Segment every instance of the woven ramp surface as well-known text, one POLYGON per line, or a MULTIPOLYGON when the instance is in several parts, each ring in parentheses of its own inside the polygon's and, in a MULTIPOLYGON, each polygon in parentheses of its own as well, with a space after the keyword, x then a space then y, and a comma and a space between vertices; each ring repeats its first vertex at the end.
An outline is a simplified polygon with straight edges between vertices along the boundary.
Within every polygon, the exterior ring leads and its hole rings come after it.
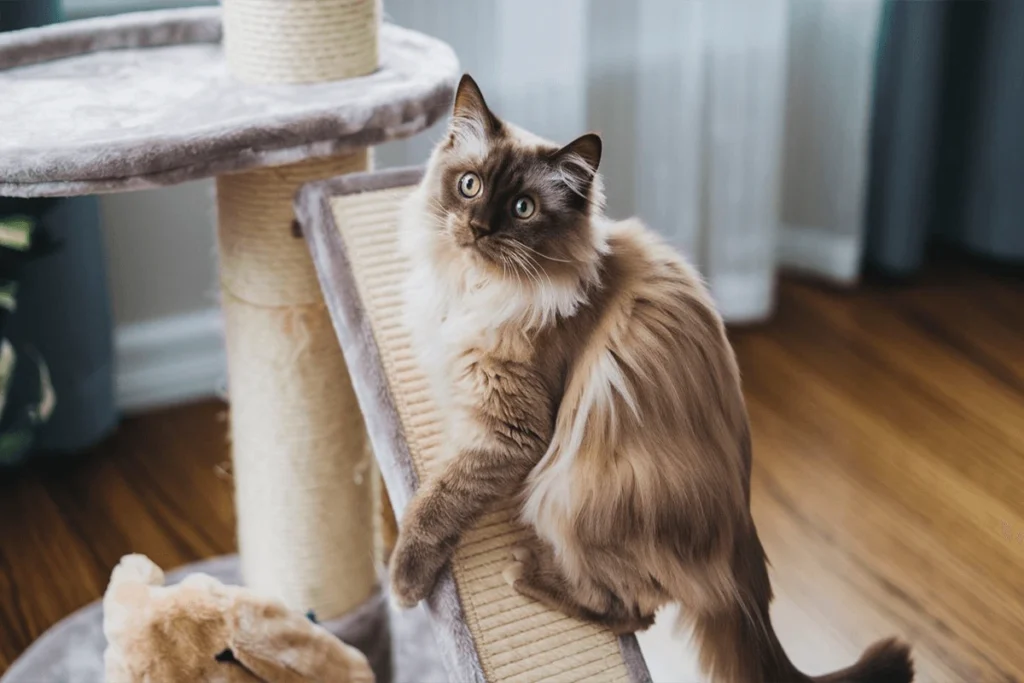
MULTIPOLYGON (((401 283, 407 267, 398 250, 396 227, 398 207, 420 176, 416 169, 349 176, 305 187, 296 204, 367 424, 393 502, 400 512, 418 481, 431 476, 443 438, 440 416, 430 396, 426 378, 418 366, 401 316, 401 283)), ((482 680, 496 682, 645 681, 650 679, 633 637, 618 639, 608 632, 562 615, 516 593, 500 576, 512 547, 523 533, 515 524, 512 504, 498 504, 463 539, 451 568, 428 603, 439 643, 453 680, 482 680)))

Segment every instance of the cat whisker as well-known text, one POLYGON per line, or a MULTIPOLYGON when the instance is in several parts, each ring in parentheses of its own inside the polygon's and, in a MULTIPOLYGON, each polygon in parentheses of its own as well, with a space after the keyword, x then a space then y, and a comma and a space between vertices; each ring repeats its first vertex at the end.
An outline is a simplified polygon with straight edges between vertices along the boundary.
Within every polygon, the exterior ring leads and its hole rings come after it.
MULTIPOLYGON (((524 249, 546 258, 550 258, 540 253, 521 243, 507 239, 499 239, 500 244, 505 247, 505 253, 515 257, 519 265, 525 270, 534 274, 532 278, 537 286, 543 285, 540 279, 542 276, 549 286, 553 284, 551 279, 547 272, 541 267, 539 262, 524 249)), ((562 261, 568 264, 569 261, 562 261)))
POLYGON ((434 217, 440 220, 444 219, 447 215, 448 211, 437 197, 428 197, 428 209, 430 210, 434 217))
POLYGON ((565 259, 558 259, 542 253, 532 248, 527 245, 521 243, 517 243, 516 246, 527 250, 532 253, 543 258, 555 262, 564 263, 568 264, 573 262, 565 259))
POLYGON ((507 277, 510 273, 514 277, 516 284, 517 295, 522 297, 523 291, 523 282, 519 272, 513 266, 506 255, 502 254, 500 260, 503 270, 507 277))
POLYGON ((522 252, 517 252, 513 251, 513 253, 522 265, 529 273, 533 282, 539 287, 542 286, 541 275, 546 275, 542 273, 535 261, 531 260, 528 255, 522 252))
MULTIPOLYGON (((526 252, 520 252, 521 256, 526 259, 536 273, 543 276, 549 286, 553 285, 550 277, 544 269, 540 267, 540 264, 526 252)), ((541 284, 538 278, 538 285, 541 284)))
POLYGON ((511 259, 520 273, 526 276, 531 283, 539 284, 539 279, 533 268, 522 258, 521 254, 511 250, 506 252, 507 257, 511 259))
POLYGON ((509 251, 504 253, 504 257, 510 262, 510 264, 517 273, 521 275, 525 275, 529 276, 529 274, 524 267, 522 262, 514 252, 509 251))

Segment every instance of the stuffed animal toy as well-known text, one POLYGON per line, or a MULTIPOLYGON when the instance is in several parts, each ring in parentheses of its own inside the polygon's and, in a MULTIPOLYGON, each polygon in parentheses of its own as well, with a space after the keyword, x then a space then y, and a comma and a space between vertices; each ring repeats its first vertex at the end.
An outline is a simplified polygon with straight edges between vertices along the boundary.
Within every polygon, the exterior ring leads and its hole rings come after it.
POLYGON ((179 584, 165 587, 163 571, 143 555, 126 555, 114 569, 104 600, 104 630, 108 644, 105 654, 106 683, 310 683, 373 683, 374 676, 363 653, 345 644, 306 617, 289 610, 279 603, 259 596, 242 587, 228 586, 205 574, 192 574, 179 584))

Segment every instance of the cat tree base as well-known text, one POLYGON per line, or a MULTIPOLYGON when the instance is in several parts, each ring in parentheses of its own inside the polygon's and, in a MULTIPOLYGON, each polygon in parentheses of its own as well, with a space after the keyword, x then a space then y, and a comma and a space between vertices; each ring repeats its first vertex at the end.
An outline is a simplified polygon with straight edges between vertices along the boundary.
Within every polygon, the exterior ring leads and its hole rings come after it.
MULTIPOLYGON (((447 681, 448 677, 437 654, 437 645, 426 614, 420 609, 399 612, 390 607, 386 595, 378 591, 343 618, 321 623, 325 628, 366 654, 379 683, 413 683, 419 681, 447 681)), ((103 679, 103 654, 106 644, 102 628, 102 603, 97 601, 74 613, 52 627, 31 646, 0 679, 0 683, 37 683, 41 681, 73 681, 77 683, 101 683, 103 679)), ((167 584, 177 583, 190 573, 203 572, 230 584, 240 584, 238 556, 232 555, 192 564, 168 573, 167 584)))

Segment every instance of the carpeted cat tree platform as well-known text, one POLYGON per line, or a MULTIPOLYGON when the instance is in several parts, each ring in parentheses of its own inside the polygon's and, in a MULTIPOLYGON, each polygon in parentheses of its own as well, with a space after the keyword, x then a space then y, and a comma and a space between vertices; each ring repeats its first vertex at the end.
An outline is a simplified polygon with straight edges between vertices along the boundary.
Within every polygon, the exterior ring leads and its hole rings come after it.
MULTIPOLYGON (((516 531, 508 505, 498 506, 464 541, 426 610, 389 614, 378 580, 382 529, 388 528, 363 417, 390 494, 400 510, 431 464, 440 436, 438 421, 398 317, 397 283, 405 267, 394 248, 396 206, 419 176, 416 170, 370 174, 370 145, 416 133, 446 114, 459 68, 451 49, 435 39, 381 23, 375 0, 223 0, 223 12, 205 9, 133 14, 11 33, 0 37, 0 196, 59 196, 140 189, 216 175, 221 286, 228 356, 231 423, 240 555, 183 568, 178 574, 203 570, 229 581, 242 581, 300 610, 312 610, 333 632, 367 653, 380 681, 643 681, 649 678, 634 639, 622 639, 550 611, 516 594, 499 577, 516 531), (293 217, 292 198, 304 182, 338 176, 301 192, 301 228, 293 217), (316 257, 316 269, 300 233, 304 233, 316 257)), ((101 606, 94 604, 67 618, 41 637, 3 677, 3 683, 102 680, 101 606)))

